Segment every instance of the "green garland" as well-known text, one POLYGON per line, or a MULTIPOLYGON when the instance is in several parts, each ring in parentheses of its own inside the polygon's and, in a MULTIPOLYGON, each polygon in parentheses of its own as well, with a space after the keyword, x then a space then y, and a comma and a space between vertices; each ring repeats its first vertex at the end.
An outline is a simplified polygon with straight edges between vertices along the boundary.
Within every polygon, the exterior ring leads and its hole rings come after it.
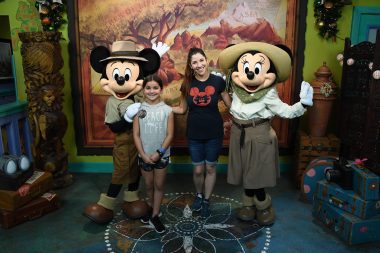
POLYGON ((316 27, 318 28, 320 36, 326 39, 331 39, 335 40, 337 36, 336 35, 338 32, 337 22, 341 15, 341 10, 344 5, 344 1, 340 0, 314 0, 314 14, 316 27))
POLYGON ((41 23, 44 31, 56 31, 60 28, 62 24, 66 23, 66 19, 65 21, 62 16, 65 11, 65 7, 61 0, 37 0, 35 4, 35 6, 39 12, 40 14, 41 23))

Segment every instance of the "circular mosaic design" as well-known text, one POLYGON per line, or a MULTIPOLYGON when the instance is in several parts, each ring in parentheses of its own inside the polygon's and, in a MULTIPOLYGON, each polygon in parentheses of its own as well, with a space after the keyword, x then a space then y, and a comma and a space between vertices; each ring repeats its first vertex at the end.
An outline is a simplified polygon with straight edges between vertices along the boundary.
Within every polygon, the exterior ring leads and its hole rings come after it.
POLYGON ((212 195, 211 210, 211 216, 206 219, 202 219, 199 215, 199 212, 193 212, 190 208, 194 198, 193 193, 172 193, 170 194, 165 194, 161 208, 161 221, 166 227, 166 232, 163 234, 158 234, 152 225, 142 223, 138 220, 133 220, 126 218, 122 212, 117 213, 114 219, 107 227, 104 237, 106 248, 106 252, 113 253, 143 253, 147 252, 151 253, 160 252, 169 253, 173 252, 194 253, 234 252, 238 253, 251 252, 255 248, 254 250, 262 253, 268 252, 271 239, 271 232, 270 227, 262 227, 254 222, 243 222, 236 218, 236 209, 241 206, 241 203, 230 198, 226 198, 222 196, 212 195))

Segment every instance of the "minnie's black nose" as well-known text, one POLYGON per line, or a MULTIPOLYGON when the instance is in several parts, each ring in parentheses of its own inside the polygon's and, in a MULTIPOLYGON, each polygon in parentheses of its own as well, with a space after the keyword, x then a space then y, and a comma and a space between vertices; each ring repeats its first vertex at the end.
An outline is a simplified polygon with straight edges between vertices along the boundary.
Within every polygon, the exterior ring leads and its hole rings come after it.
POLYGON ((254 72, 250 71, 249 70, 246 74, 248 79, 250 80, 254 79, 255 75, 254 72))

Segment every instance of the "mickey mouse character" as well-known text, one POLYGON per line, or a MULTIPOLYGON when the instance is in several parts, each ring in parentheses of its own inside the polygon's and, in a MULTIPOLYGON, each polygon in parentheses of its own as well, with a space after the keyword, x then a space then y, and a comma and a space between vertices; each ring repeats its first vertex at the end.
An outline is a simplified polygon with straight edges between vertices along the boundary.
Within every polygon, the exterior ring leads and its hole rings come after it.
POLYGON ((137 166, 137 155, 138 153, 133 141, 132 124, 133 118, 137 113, 141 104, 134 101, 134 97, 142 88, 143 78, 146 76, 156 72, 160 66, 160 55, 154 50, 150 48, 146 48, 138 52, 135 43, 131 41, 117 41, 112 44, 111 52, 108 48, 101 46, 97 47, 91 51, 90 62, 93 69, 97 72, 102 74, 100 81, 103 90, 111 95, 107 102, 105 112, 105 123, 115 135, 113 151, 113 159, 114 169, 109 187, 107 193, 102 193, 98 202, 90 204, 85 208, 83 214, 93 221, 100 224, 107 223, 112 220, 114 215, 113 211, 116 203, 116 198, 124 183, 128 184, 128 190, 124 190, 124 203, 121 209, 128 215, 135 215, 136 217, 145 215, 143 212, 147 207, 145 202, 139 200, 138 193, 139 180, 140 176, 137 166))
POLYGON ((291 106, 281 101, 276 90, 276 83, 285 81, 289 76, 291 68, 291 50, 282 44, 277 46, 261 42, 246 42, 228 47, 221 52, 218 61, 221 68, 226 73, 233 95, 230 111, 232 118, 229 152, 228 175, 227 182, 236 185, 243 183, 244 192, 243 197, 243 206, 238 210, 237 217, 244 221, 250 221, 256 219, 260 225, 270 225, 274 223, 275 216, 270 195, 265 191, 265 187, 272 187, 276 185, 276 180, 279 175, 279 160, 277 136, 271 126, 271 119, 276 115, 282 118, 295 118, 304 114, 307 106, 313 106, 313 90, 309 83, 302 82, 300 94, 300 101, 291 106))

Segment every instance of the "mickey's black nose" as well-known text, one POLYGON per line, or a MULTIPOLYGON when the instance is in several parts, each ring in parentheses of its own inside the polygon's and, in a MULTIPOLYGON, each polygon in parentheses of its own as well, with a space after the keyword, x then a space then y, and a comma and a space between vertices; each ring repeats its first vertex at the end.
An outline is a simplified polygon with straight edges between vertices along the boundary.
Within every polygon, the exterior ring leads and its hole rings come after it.
POLYGON ((122 76, 120 76, 116 78, 117 84, 121 86, 122 85, 125 83, 125 78, 122 76))
POLYGON ((248 79, 250 80, 254 79, 255 75, 254 72, 250 71, 249 70, 246 74, 248 79))

